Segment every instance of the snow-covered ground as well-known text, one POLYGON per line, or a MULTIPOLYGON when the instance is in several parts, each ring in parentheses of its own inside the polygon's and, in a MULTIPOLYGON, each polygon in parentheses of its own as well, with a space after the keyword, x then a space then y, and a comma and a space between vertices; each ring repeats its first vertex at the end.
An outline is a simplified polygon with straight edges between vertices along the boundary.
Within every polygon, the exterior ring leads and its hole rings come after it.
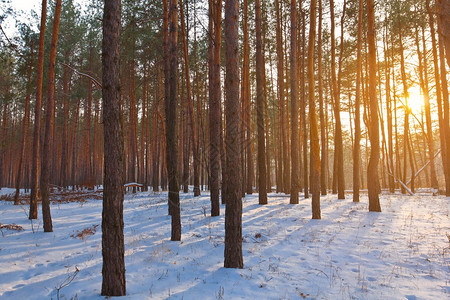
MULTIPOLYGON (((280 194, 269 194, 269 205, 259 206, 256 194, 243 199, 243 243, 244 269, 223 269, 224 235, 224 206, 220 206, 222 216, 213 218, 209 216, 209 196, 206 192, 200 197, 181 194, 182 242, 170 242, 170 219, 167 215, 166 193, 149 193, 126 194, 124 205, 127 295, 125 299, 391 299, 450 299, 450 198, 426 195, 407 196, 398 194, 381 196, 382 213, 368 213, 367 196, 362 196, 361 203, 353 203, 349 194, 346 200, 338 200, 336 195, 321 197, 322 220, 311 220, 310 200, 301 198, 300 205, 290 205, 288 196, 280 194)), ((0 243, 0 299, 59 299, 77 299, 100 299, 102 258, 101 253, 101 221, 102 201, 92 200, 85 203, 52 204, 53 233, 43 233, 41 215, 32 224, 28 219, 28 206, 15 206, 10 202, 0 201, 0 222, 4 225, 13 223, 23 227, 24 231, 1 230, 0 243), (76 236, 84 230, 96 233, 81 238, 76 236)), ((2 193, 13 191, 2 189, 2 193)))

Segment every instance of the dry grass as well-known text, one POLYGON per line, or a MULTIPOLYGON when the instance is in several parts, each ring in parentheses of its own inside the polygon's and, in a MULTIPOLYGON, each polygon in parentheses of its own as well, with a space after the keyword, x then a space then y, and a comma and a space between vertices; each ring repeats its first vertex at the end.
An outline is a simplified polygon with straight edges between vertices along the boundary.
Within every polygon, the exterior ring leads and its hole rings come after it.
MULTIPOLYGON (((73 190, 60 189, 62 190, 55 190, 51 191, 50 196, 50 200, 52 204, 59 203, 73 203, 71 202, 83 203, 90 199, 101 200, 103 196, 102 191, 77 190, 73 191, 73 190)), ((19 204, 29 204, 30 198, 30 194, 19 194, 19 204)), ((14 202, 14 194, 7 194, 0 196, 0 201, 7 201, 14 202)), ((39 198, 38 202, 42 201, 39 198)))
POLYGON ((24 230, 22 226, 15 224, 6 224, 4 225, 0 223, 0 229, 4 229, 16 231, 22 231, 24 230))
POLYGON ((87 238, 87 237, 95 234, 98 226, 100 226, 97 224, 86 228, 81 231, 77 231, 77 232, 71 235, 71 237, 76 238, 83 239, 83 240, 87 238))

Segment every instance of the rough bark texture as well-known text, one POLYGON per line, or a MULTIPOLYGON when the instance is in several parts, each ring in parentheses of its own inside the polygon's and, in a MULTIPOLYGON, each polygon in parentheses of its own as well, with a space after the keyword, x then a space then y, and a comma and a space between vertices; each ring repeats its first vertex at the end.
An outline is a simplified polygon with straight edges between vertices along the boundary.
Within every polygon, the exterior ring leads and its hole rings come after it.
POLYGON ((296 0, 291 0, 290 7, 291 38, 290 68, 290 77, 291 99, 291 178, 290 201, 291 204, 298 204, 299 200, 299 174, 298 176, 299 171, 298 132, 298 99, 297 76, 297 9, 296 0))
POLYGON ((39 40, 38 61, 36 71, 37 75, 36 80, 36 89, 35 112, 35 118, 33 138, 32 161, 31 186, 30 204, 29 219, 37 219, 38 211, 37 206, 39 182, 40 148, 40 129, 41 117, 42 95, 43 67, 44 62, 45 36, 46 18, 47 4, 47 0, 43 0, 42 3, 41 19, 39 40))
POLYGON ((240 116, 239 93, 239 69, 238 65, 239 59, 238 29, 239 27, 238 4, 238 0, 225 0, 225 32, 226 54, 226 74, 225 79, 226 101, 225 105, 226 123, 226 142, 227 184, 227 190, 225 220, 225 234, 224 267, 229 268, 243 268, 242 243, 242 209, 241 192, 240 143, 240 116))
POLYGON ((210 142, 209 152, 210 166, 210 182, 209 182, 211 194, 211 216, 218 216, 220 213, 220 182, 219 178, 220 166, 220 125, 221 121, 220 106, 220 55, 221 33, 221 23, 222 1, 213 0, 209 0, 211 24, 214 34, 209 41, 209 95, 209 106, 210 142))
POLYGON ((172 206, 171 217, 172 215, 171 238, 172 241, 180 241, 181 239, 180 201, 179 196, 178 173, 178 169, 177 120, 178 72, 178 58, 177 47, 178 25, 178 9, 177 0, 169 0, 169 78, 165 79, 169 81, 169 97, 165 99, 168 100, 165 104, 166 118, 166 152, 167 168, 169 184, 169 192, 168 194, 169 202, 172 206))
POLYGON ((103 263, 102 274, 103 278, 101 295, 106 296, 122 296, 126 294, 124 250, 123 219, 123 189, 124 179, 123 168, 124 154, 120 105, 120 79, 119 55, 121 8, 121 0, 105 1, 104 10, 103 27, 102 62, 103 73, 102 82, 104 137, 104 186, 102 220, 102 249, 103 263))
POLYGON ((55 90, 55 69, 58 35, 60 19, 62 4, 62 0, 57 0, 56 3, 53 23, 52 36, 50 48, 48 72, 47 89, 46 121, 43 152, 46 156, 42 161, 41 182, 40 191, 41 191, 44 232, 53 232, 52 223, 50 210, 49 189, 51 170, 51 162, 53 143, 54 139, 53 134, 55 118, 55 100, 54 96, 55 90))
POLYGON ((368 31, 367 33, 369 49, 369 96, 370 120, 369 135, 371 148, 367 174, 369 201, 369 211, 381 212, 379 197, 379 190, 378 165, 380 156, 378 106, 376 91, 376 79, 377 73, 375 35, 375 25, 374 4, 374 0, 367 0, 368 24, 368 31))
POLYGON ((257 154, 258 166, 258 180, 259 204, 267 204, 266 170, 266 160, 265 137, 265 120, 264 111, 265 105, 264 84, 264 77, 265 67, 263 62, 262 43, 261 20, 261 5, 260 0, 255 0, 255 15, 256 37, 256 94, 257 116, 257 132, 258 150, 257 154))
POLYGON ((314 53, 316 29, 316 14, 317 4, 316 0, 311 0, 310 11, 310 29, 309 34, 308 57, 307 65, 309 78, 308 83, 309 108, 310 126, 310 142, 311 146, 310 155, 310 182, 312 198, 312 219, 321 219, 320 200, 320 149, 318 127, 315 106, 315 87, 314 64, 314 53))

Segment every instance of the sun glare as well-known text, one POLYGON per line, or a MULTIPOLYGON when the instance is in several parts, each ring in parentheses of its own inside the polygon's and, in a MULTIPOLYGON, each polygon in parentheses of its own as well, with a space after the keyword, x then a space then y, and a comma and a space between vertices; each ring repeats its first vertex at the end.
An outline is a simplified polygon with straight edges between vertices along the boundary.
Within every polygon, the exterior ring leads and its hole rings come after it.
POLYGON ((412 113, 420 113, 422 110, 424 106, 424 99, 421 90, 419 86, 416 85, 411 87, 408 90, 409 95, 408 102, 408 107, 411 109, 412 113))

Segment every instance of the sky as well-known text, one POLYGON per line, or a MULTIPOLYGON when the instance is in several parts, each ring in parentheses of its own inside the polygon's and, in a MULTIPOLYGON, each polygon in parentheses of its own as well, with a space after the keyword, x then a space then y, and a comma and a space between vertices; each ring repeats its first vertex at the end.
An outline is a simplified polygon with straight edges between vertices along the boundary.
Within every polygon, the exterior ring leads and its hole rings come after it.
MULTIPOLYGON (((5 4, 0 1, 0 13, 4 12, 7 7, 11 6, 14 12, 18 12, 22 11, 20 18, 25 18, 25 16, 30 16, 33 9, 39 17, 41 13, 42 0, 10 0, 10 4, 5 4)), ((14 18, 10 17, 5 20, 5 22, 2 26, 5 32, 8 36, 9 39, 17 35, 17 31, 15 25, 14 18)), ((37 21, 32 23, 39 24, 39 20, 36 20, 37 21)), ((75 2, 82 2, 82 0, 75 0, 75 2)), ((49 3, 53 0, 48 0, 48 6, 49 8, 49 3)))

